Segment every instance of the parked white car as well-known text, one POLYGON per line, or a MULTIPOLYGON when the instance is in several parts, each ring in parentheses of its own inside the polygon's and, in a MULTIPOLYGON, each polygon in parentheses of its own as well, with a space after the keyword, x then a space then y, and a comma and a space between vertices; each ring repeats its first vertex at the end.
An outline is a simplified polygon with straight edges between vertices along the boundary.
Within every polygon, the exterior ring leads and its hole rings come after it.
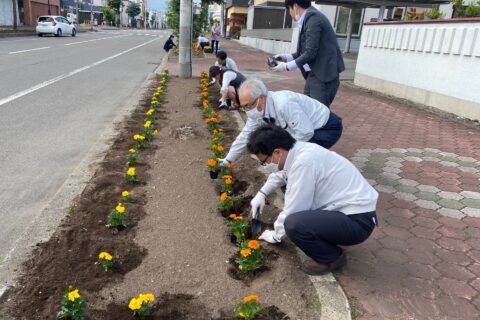
POLYGON ((40 16, 37 20, 36 32, 39 37, 41 37, 45 34, 52 34, 58 37, 62 36, 63 34, 68 35, 75 37, 76 33, 76 29, 74 24, 70 23, 67 19, 62 16, 40 16))

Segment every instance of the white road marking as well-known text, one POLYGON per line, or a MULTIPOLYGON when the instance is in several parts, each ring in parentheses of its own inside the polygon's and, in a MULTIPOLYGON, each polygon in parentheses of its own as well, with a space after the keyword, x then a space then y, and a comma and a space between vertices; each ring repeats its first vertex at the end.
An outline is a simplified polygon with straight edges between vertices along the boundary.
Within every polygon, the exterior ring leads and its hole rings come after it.
POLYGON ((103 63, 118 57, 127 53, 134 50, 149 44, 159 39, 156 38, 136 46, 111 56, 95 62, 89 65, 79 68, 68 73, 63 75, 61 75, 36 85, 30 88, 16 93, 10 96, 0 100, 0 106, 12 101, 43 88, 64 79, 103 63))
POLYGON ((23 50, 19 51, 9 52, 9 54, 15 54, 22 53, 26 52, 33 51, 41 50, 51 48, 49 47, 40 47, 42 48, 38 48, 23 50))
POLYGON ((121 36, 108 37, 100 38, 89 40, 82 41, 69 43, 63 45, 65 45, 66 46, 78 44, 90 42, 102 40, 107 39, 111 39, 121 37, 123 37, 123 35, 119 35, 121 36))

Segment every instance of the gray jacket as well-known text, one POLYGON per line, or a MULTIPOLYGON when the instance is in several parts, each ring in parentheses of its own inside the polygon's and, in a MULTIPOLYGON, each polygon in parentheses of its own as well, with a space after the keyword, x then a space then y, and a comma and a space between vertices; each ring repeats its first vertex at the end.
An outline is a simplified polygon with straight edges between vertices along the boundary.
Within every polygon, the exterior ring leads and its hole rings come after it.
POLYGON ((345 68, 342 56, 336 37, 336 35, 327 17, 311 5, 306 11, 297 46, 297 52, 292 54, 296 64, 300 69, 305 79, 307 75, 302 65, 308 64, 317 78, 324 82, 328 82, 336 79, 345 68))

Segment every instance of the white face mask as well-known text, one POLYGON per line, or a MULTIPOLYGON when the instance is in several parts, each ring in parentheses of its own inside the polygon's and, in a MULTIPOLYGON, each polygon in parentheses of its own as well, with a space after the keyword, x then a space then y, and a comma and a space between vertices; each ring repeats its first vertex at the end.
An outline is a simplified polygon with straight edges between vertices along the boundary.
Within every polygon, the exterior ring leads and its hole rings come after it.
POLYGON ((293 8, 294 12, 294 19, 297 23, 300 18, 300 15, 298 15, 296 10, 296 6, 294 4, 293 8))
POLYGON ((263 117, 263 112, 259 111, 258 110, 259 99, 258 99, 256 104, 255 107, 250 110, 246 112, 248 118, 253 119, 251 120, 256 120, 264 118, 263 117))
POLYGON ((279 163, 273 163, 273 154, 272 157, 272 162, 270 163, 266 163, 264 167, 266 171, 270 172, 271 173, 275 173, 279 171, 279 163))

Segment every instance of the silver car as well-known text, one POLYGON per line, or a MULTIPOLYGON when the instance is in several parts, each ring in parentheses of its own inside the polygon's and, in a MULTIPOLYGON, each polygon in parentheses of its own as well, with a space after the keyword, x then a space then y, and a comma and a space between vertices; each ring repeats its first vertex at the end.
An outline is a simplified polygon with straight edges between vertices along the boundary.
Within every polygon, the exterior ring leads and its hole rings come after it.
POLYGON ((60 38, 63 34, 70 35, 75 38, 76 33, 76 29, 74 24, 70 23, 67 19, 62 16, 53 16, 42 16, 38 17, 37 21, 36 32, 39 37, 41 37, 45 34, 52 34, 60 38))

